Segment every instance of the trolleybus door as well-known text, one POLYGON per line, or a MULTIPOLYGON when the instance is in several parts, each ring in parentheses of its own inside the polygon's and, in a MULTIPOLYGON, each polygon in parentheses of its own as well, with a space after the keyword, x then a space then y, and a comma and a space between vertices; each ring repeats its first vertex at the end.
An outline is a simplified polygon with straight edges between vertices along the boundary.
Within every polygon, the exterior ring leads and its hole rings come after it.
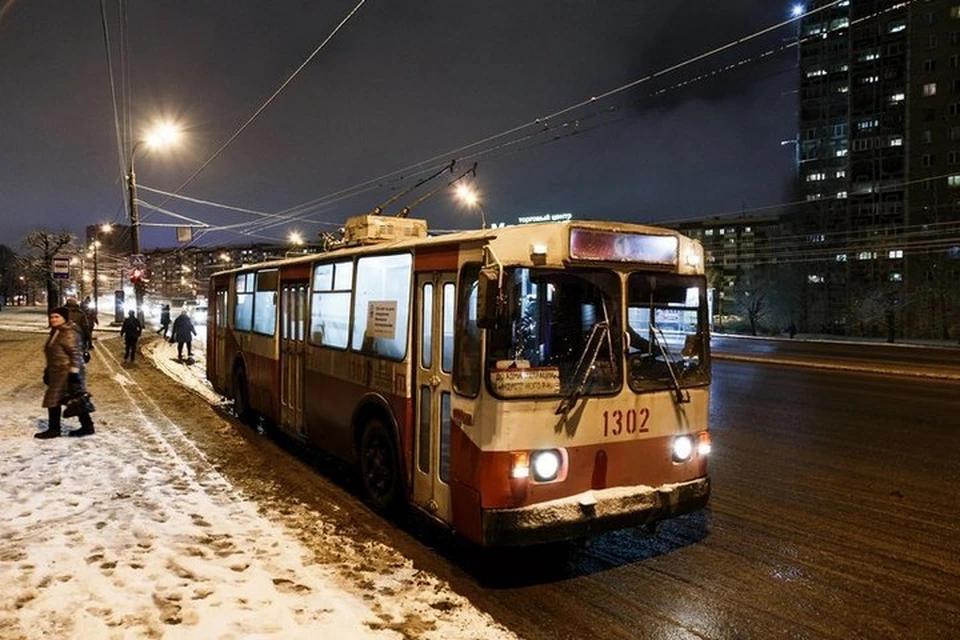
POLYGON ((449 477, 450 473, 450 427, 452 380, 456 290, 456 272, 443 273, 417 274, 418 297, 416 326, 417 336, 417 351, 415 355, 415 401, 417 409, 415 422, 413 476, 413 500, 444 522, 451 522, 449 477))
POLYGON ((218 388, 225 388, 227 384, 226 341, 228 322, 227 306, 228 294, 227 289, 217 289, 215 293, 213 313, 213 321, 214 333, 213 340, 214 374, 218 388))
POLYGON ((281 287, 280 324, 280 378, 281 426, 301 435, 305 435, 303 406, 304 400, 305 336, 307 308, 307 291, 308 287, 306 282, 284 282, 281 287))

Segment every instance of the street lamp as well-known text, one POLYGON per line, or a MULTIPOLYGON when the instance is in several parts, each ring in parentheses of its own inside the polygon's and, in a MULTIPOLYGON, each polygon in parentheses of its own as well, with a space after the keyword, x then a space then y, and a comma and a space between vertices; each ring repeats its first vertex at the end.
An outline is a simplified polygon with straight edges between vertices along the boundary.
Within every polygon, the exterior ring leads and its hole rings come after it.
POLYGON ((481 218, 481 229, 486 229, 486 221, 485 212, 480 202, 478 193, 469 185, 461 183, 456 187, 456 196, 465 204, 471 208, 476 207, 480 214, 481 218))
MULTIPOLYGON (((135 143, 131 151, 129 170, 127 177, 131 227, 131 235, 133 255, 141 255, 140 223, 137 204, 136 187, 135 160, 137 152, 142 146, 152 149, 160 149, 176 143, 180 136, 180 129, 172 123, 159 123, 146 136, 135 143)), ((134 283, 137 315, 142 319, 143 287, 142 280, 134 283)))

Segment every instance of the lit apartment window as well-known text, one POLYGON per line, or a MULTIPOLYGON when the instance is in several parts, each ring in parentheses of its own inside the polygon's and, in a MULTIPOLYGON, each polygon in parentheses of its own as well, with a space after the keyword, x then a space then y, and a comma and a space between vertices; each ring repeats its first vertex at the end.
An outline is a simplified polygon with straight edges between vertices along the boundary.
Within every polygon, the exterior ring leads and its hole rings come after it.
POLYGON ((840 18, 831 21, 829 27, 830 30, 833 30, 845 28, 849 26, 849 18, 840 18))
POLYGON ((889 23, 887 31, 889 33, 896 33, 901 32, 906 30, 906 25, 905 21, 900 20, 889 23))
POLYGON ((927 83, 923 85, 923 96, 927 97, 936 95, 937 91, 937 83, 927 83))
POLYGON ((752 233, 752 228, 749 226, 748 226, 744 228, 744 233, 752 233))
POLYGON ((718 230, 720 236, 725 234, 725 229, 722 228, 718 230))
POLYGON ((858 253, 858 260, 867 260, 874 259, 877 255, 873 252, 866 251, 862 251, 858 253))
POLYGON ((949 14, 951 19, 960 19, 960 5, 950 7, 949 14))
POLYGON ((903 250, 899 249, 890 250, 888 256, 891 259, 898 259, 903 258, 903 250))
POLYGON ((902 274, 898 272, 894 272, 889 275, 889 280, 892 282, 902 282, 902 274))
POLYGON ((837 169, 835 173, 835 177, 838 178, 842 178, 846 177, 846 173, 845 169, 837 169))
POLYGON ((836 197, 838 199, 845 199, 849 196, 847 191, 841 191, 837 192, 836 197))
POLYGON ((806 181, 811 182, 824 180, 826 178, 826 174, 822 172, 810 173, 806 178, 806 181))
POLYGON ((960 174, 948 176, 947 181, 948 186, 953 187, 960 187, 960 174))
POLYGON ((875 83, 879 81, 879 75, 871 75, 869 76, 865 76, 859 79, 861 84, 870 84, 875 83))
POLYGON ((824 282, 823 276, 818 274, 809 274, 808 277, 808 283, 815 284, 820 284, 824 282))
POLYGON ((846 64, 841 64, 834 67, 834 71, 842 73, 843 72, 847 72, 849 68, 850 67, 846 64))
POLYGON ((878 127, 880 122, 876 119, 868 119, 866 120, 862 120, 857 123, 857 130, 863 130, 878 127))
POLYGON ((805 76, 809 78, 814 77, 826 76, 828 72, 824 69, 816 69, 807 72, 805 76))
POLYGON ((846 262, 847 260, 847 254, 837 254, 836 257, 836 261, 839 262, 846 262))
POLYGON ((848 93, 849 89, 847 86, 840 86, 838 87, 837 88, 837 92, 840 93, 848 93))
POLYGON ((835 157, 844 157, 848 155, 848 149, 846 148, 840 148, 835 150, 835 157))
POLYGON ((707 236, 713 236, 714 234, 714 230, 712 229, 707 229, 704 231, 704 235, 707 236))
POLYGON ((898 136, 894 136, 889 138, 889 146, 893 146, 897 147, 899 146, 903 146, 903 138, 898 136))
POLYGON ((901 102, 905 100, 905 94, 903 93, 897 93, 890 96, 890 102, 893 103, 897 103, 901 102))

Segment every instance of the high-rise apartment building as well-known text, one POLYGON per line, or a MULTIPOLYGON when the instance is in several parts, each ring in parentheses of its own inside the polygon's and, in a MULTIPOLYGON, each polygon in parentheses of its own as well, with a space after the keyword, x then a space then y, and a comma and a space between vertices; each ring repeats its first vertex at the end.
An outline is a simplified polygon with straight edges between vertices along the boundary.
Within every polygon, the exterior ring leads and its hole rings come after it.
POLYGON ((943 337, 960 330, 960 198, 960 0, 846 0, 836 3, 819 0, 810 4, 799 28, 800 93, 798 151, 798 183, 802 202, 792 217, 794 230, 803 238, 804 249, 800 259, 806 266, 805 329, 843 333, 943 337))

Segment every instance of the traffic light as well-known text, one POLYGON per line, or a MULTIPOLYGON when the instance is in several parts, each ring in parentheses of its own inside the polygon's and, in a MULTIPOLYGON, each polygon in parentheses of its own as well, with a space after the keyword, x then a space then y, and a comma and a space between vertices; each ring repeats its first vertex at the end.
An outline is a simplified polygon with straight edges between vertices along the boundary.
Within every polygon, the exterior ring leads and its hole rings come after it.
POLYGON ((138 267, 131 269, 130 276, 130 281, 135 285, 141 284, 143 281, 143 269, 138 267))

